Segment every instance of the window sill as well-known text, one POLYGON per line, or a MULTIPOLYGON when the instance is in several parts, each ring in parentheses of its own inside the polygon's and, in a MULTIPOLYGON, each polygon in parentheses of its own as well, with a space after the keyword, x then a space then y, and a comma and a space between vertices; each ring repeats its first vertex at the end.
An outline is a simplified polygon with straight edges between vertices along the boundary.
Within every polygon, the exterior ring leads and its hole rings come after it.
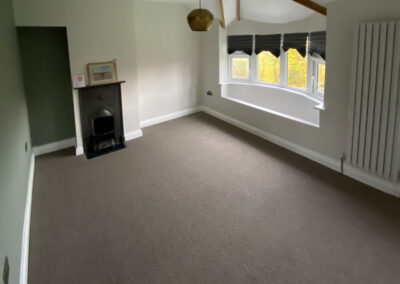
POLYGON ((325 103, 321 103, 321 104, 314 106, 314 109, 321 111, 325 111, 326 109, 325 105, 323 104, 325 103))
POLYGON ((293 88, 285 88, 278 85, 267 84, 259 83, 248 81, 242 81, 244 82, 238 81, 229 82, 222 82, 218 83, 222 86, 235 85, 240 85, 255 86, 265 88, 281 90, 297 95, 299 95, 311 100, 317 103, 319 103, 320 104, 314 107, 314 108, 321 111, 325 110, 323 99, 316 96, 316 95, 305 92, 306 91, 297 90, 293 88))
POLYGON ((249 107, 255 109, 268 113, 281 117, 298 122, 302 124, 303 124, 317 128, 319 128, 319 124, 318 124, 308 121, 298 118, 292 116, 276 111, 269 109, 253 104, 237 99, 231 98, 227 96, 223 97, 223 98, 249 107))

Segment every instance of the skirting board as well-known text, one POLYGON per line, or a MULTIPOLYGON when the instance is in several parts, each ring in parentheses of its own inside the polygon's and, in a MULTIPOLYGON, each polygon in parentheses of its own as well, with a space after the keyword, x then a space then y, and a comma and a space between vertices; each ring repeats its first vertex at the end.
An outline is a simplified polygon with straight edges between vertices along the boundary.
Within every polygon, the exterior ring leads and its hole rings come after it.
POLYGON ((198 112, 202 110, 202 107, 193 107, 195 108, 191 108, 179 111, 172 113, 166 115, 160 116, 146 120, 140 122, 140 127, 142 128, 156 124, 163 122, 181 117, 192 114, 198 112))
MULTIPOLYGON (((203 106, 202 105, 201 110, 215 117, 244 130, 271 142, 287 149, 325 166, 338 172, 340 172, 340 161, 326 156, 296 144, 264 131, 238 120, 207 107, 203 106)), ((393 196, 400 197, 400 185, 382 179, 345 164, 344 167, 344 174, 352 178, 393 196)))
POLYGON ((83 155, 84 153, 83 146, 77 146, 75 150, 75 154, 76 156, 83 155))
POLYGON ((30 161, 30 166, 28 180, 26 203, 24 218, 22 238, 21 255, 20 279, 19 284, 27 284, 28 276, 28 270, 29 248, 30 227, 31 215, 31 207, 32 201, 33 183, 34 177, 35 161, 35 157, 33 153, 32 153, 30 161))
POLYGON ((143 133, 142 134, 142 130, 139 129, 139 130, 134 131, 125 133, 125 141, 129 141, 137 138, 142 137, 143 133))
POLYGON ((33 151, 36 157, 37 156, 42 155, 48 153, 56 151, 75 146, 75 141, 76 141, 75 137, 71 137, 73 138, 66 139, 51 143, 43 145, 33 147, 33 151))

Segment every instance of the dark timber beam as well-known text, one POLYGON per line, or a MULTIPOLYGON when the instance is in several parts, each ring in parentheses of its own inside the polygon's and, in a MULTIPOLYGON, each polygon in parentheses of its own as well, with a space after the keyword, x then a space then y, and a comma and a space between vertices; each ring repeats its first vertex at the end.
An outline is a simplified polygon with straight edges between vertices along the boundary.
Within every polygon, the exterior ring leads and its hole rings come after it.
POLYGON ((225 30, 226 26, 225 21, 224 11, 223 0, 219 0, 220 8, 221 20, 221 24, 222 28, 224 28, 225 30))
POLYGON ((309 0, 291 0, 298 3, 321 14, 326 16, 327 15, 327 11, 326 7, 323 6, 313 1, 309 0))
POLYGON ((241 4, 240 0, 236 0, 236 6, 237 16, 237 20, 240 21, 241 19, 241 4))

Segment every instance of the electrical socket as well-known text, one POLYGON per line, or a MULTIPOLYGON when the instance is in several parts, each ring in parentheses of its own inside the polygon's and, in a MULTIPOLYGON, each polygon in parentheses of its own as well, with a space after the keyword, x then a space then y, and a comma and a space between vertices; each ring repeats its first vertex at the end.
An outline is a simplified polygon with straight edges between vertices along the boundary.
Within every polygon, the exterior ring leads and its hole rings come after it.
POLYGON ((212 91, 209 90, 209 92, 208 90, 206 94, 209 96, 212 96, 213 95, 212 91))
POLYGON ((8 284, 9 276, 9 266, 8 257, 6 256, 5 258, 3 272, 3 278, 4 284, 8 284))

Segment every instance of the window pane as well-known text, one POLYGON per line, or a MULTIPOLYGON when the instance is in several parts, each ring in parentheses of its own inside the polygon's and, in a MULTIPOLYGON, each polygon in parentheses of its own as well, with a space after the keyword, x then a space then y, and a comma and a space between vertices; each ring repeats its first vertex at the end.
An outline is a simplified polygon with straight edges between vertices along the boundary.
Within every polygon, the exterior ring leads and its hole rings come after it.
POLYGON ((325 64, 318 64, 318 92, 323 93, 324 93, 325 85, 325 64))
POLYGON ((280 58, 276 58, 272 53, 268 51, 269 52, 262 51, 258 56, 258 68, 259 80, 264 82, 271 83, 279 83, 280 71, 280 58))
POLYGON ((303 89, 306 89, 307 85, 307 55, 304 59, 296 49, 289 49, 288 52, 288 85, 292 87, 303 89))
POLYGON ((233 78, 242 79, 248 79, 249 77, 249 58, 239 57, 235 57, 233 58, 232 59, 232 76, 233 78))

